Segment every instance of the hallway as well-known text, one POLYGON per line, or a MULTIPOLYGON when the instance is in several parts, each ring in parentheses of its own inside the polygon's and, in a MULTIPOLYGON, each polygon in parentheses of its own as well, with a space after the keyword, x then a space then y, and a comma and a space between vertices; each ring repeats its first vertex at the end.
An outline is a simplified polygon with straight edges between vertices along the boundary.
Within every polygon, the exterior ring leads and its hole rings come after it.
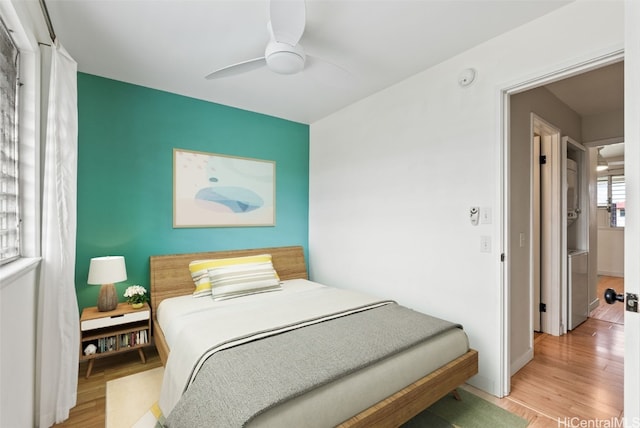
MULTIPOLYGON (((475 389, 470 390, 508 410, 529 420, 532 428, 545 427, 581 426, 578 421, 610 420, 623 417, 623 399, 624 313, 622 304, 608 305, 603 301, 601 306, 592 312, 592 317, 565 336, 553 336, 546 334, 536 334, 534 342, 534 359, 512 377, 512 390, 510 395, 502 399, 484 395, 475 389)), ((612 287, 620 294, 623 289, 623 278, 600 277, 598 295, 602 296, 605 288, 612 287)), ((589 426, 614 426, 602 424, 589 426)))

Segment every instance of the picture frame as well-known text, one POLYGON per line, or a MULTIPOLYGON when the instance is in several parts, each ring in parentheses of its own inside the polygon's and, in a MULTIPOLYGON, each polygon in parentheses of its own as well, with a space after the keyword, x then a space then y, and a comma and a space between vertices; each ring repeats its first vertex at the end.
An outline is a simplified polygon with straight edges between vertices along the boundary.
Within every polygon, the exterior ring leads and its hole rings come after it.
POLYGON ((173 153, 173 228, 215 227, 270 226, 275 226, 275 193, 276 165, 274 161, 240 157, 174 148, 173 153))

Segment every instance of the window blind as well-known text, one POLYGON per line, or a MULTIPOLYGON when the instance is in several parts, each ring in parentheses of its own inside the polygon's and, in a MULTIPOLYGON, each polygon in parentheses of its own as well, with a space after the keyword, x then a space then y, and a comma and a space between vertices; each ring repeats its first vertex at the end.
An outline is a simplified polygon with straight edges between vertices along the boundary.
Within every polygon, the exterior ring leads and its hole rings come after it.
POLYGON ((609 180, 608 176, 602 176, 597 178, 597 206, 602 207, 608 207, 608 196, 609 180))
POLYGON ((615 175, 611 177, 611 195, 612 203, 624 203, 626 199, 625 179, 624 175, 615 175))
POLYGON ((5 263, 18 257, 20 253, 20 236, 19 229, 20 223, 19 206, 18 165, 18 124, 19 52, 5 24, 0 19, 0 264, 5 263))

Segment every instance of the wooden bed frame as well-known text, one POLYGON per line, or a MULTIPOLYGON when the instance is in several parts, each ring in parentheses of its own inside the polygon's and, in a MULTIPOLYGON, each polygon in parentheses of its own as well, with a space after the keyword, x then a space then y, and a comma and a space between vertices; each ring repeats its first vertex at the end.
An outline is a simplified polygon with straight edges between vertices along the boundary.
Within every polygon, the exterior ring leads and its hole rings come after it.
MULTIPOLYGON (((308 279, 307 269, 302 247, 298 246, 207 252, 185 254, 150 256, 150 276, 153 337, 164 366, 170 351, 156 318, 157 308, 163 299, 194 293, 194 286, 188 266, 191 261, 203 259, 237 257, 260 254, 271 254, 274 267, 282 280, 295 279, 308 279)), ((375 426, 386 427, 399 426, 407 421, 456 388, 478 372, 478 352, 472 349, 465 354, 344 422, 339 426, 343 428, 350 427, 366 427, 375 426)))

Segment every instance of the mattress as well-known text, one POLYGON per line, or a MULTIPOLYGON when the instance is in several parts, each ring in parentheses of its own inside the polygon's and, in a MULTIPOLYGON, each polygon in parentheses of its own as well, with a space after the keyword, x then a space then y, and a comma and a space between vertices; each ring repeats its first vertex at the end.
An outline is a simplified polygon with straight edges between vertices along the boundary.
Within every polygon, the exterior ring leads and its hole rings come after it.
MULTIPOLYGON (((333 426, 369 407, 463 354, 469 349, 468 340, 462 329, 453 329, 366 368, 299 396, 267 411, 252 420, 249 426, 271 427, 280 426, 333 426)), ((326 286, 305 280, 291 280, 284 282, 282 290, 225 301, 214 301, 210 299, 195 299, 190 296, 183 296, 163 301, 158 309, 157 318, 170 348, 178 344, 194 321, 197 323, 207 312, 215 311, 221 318, 240 309, 249 311, 269 307, 284 297, 297 298, 326 286)), ((172 407, 168 405, 163 410, 166 416, 172 407)))

